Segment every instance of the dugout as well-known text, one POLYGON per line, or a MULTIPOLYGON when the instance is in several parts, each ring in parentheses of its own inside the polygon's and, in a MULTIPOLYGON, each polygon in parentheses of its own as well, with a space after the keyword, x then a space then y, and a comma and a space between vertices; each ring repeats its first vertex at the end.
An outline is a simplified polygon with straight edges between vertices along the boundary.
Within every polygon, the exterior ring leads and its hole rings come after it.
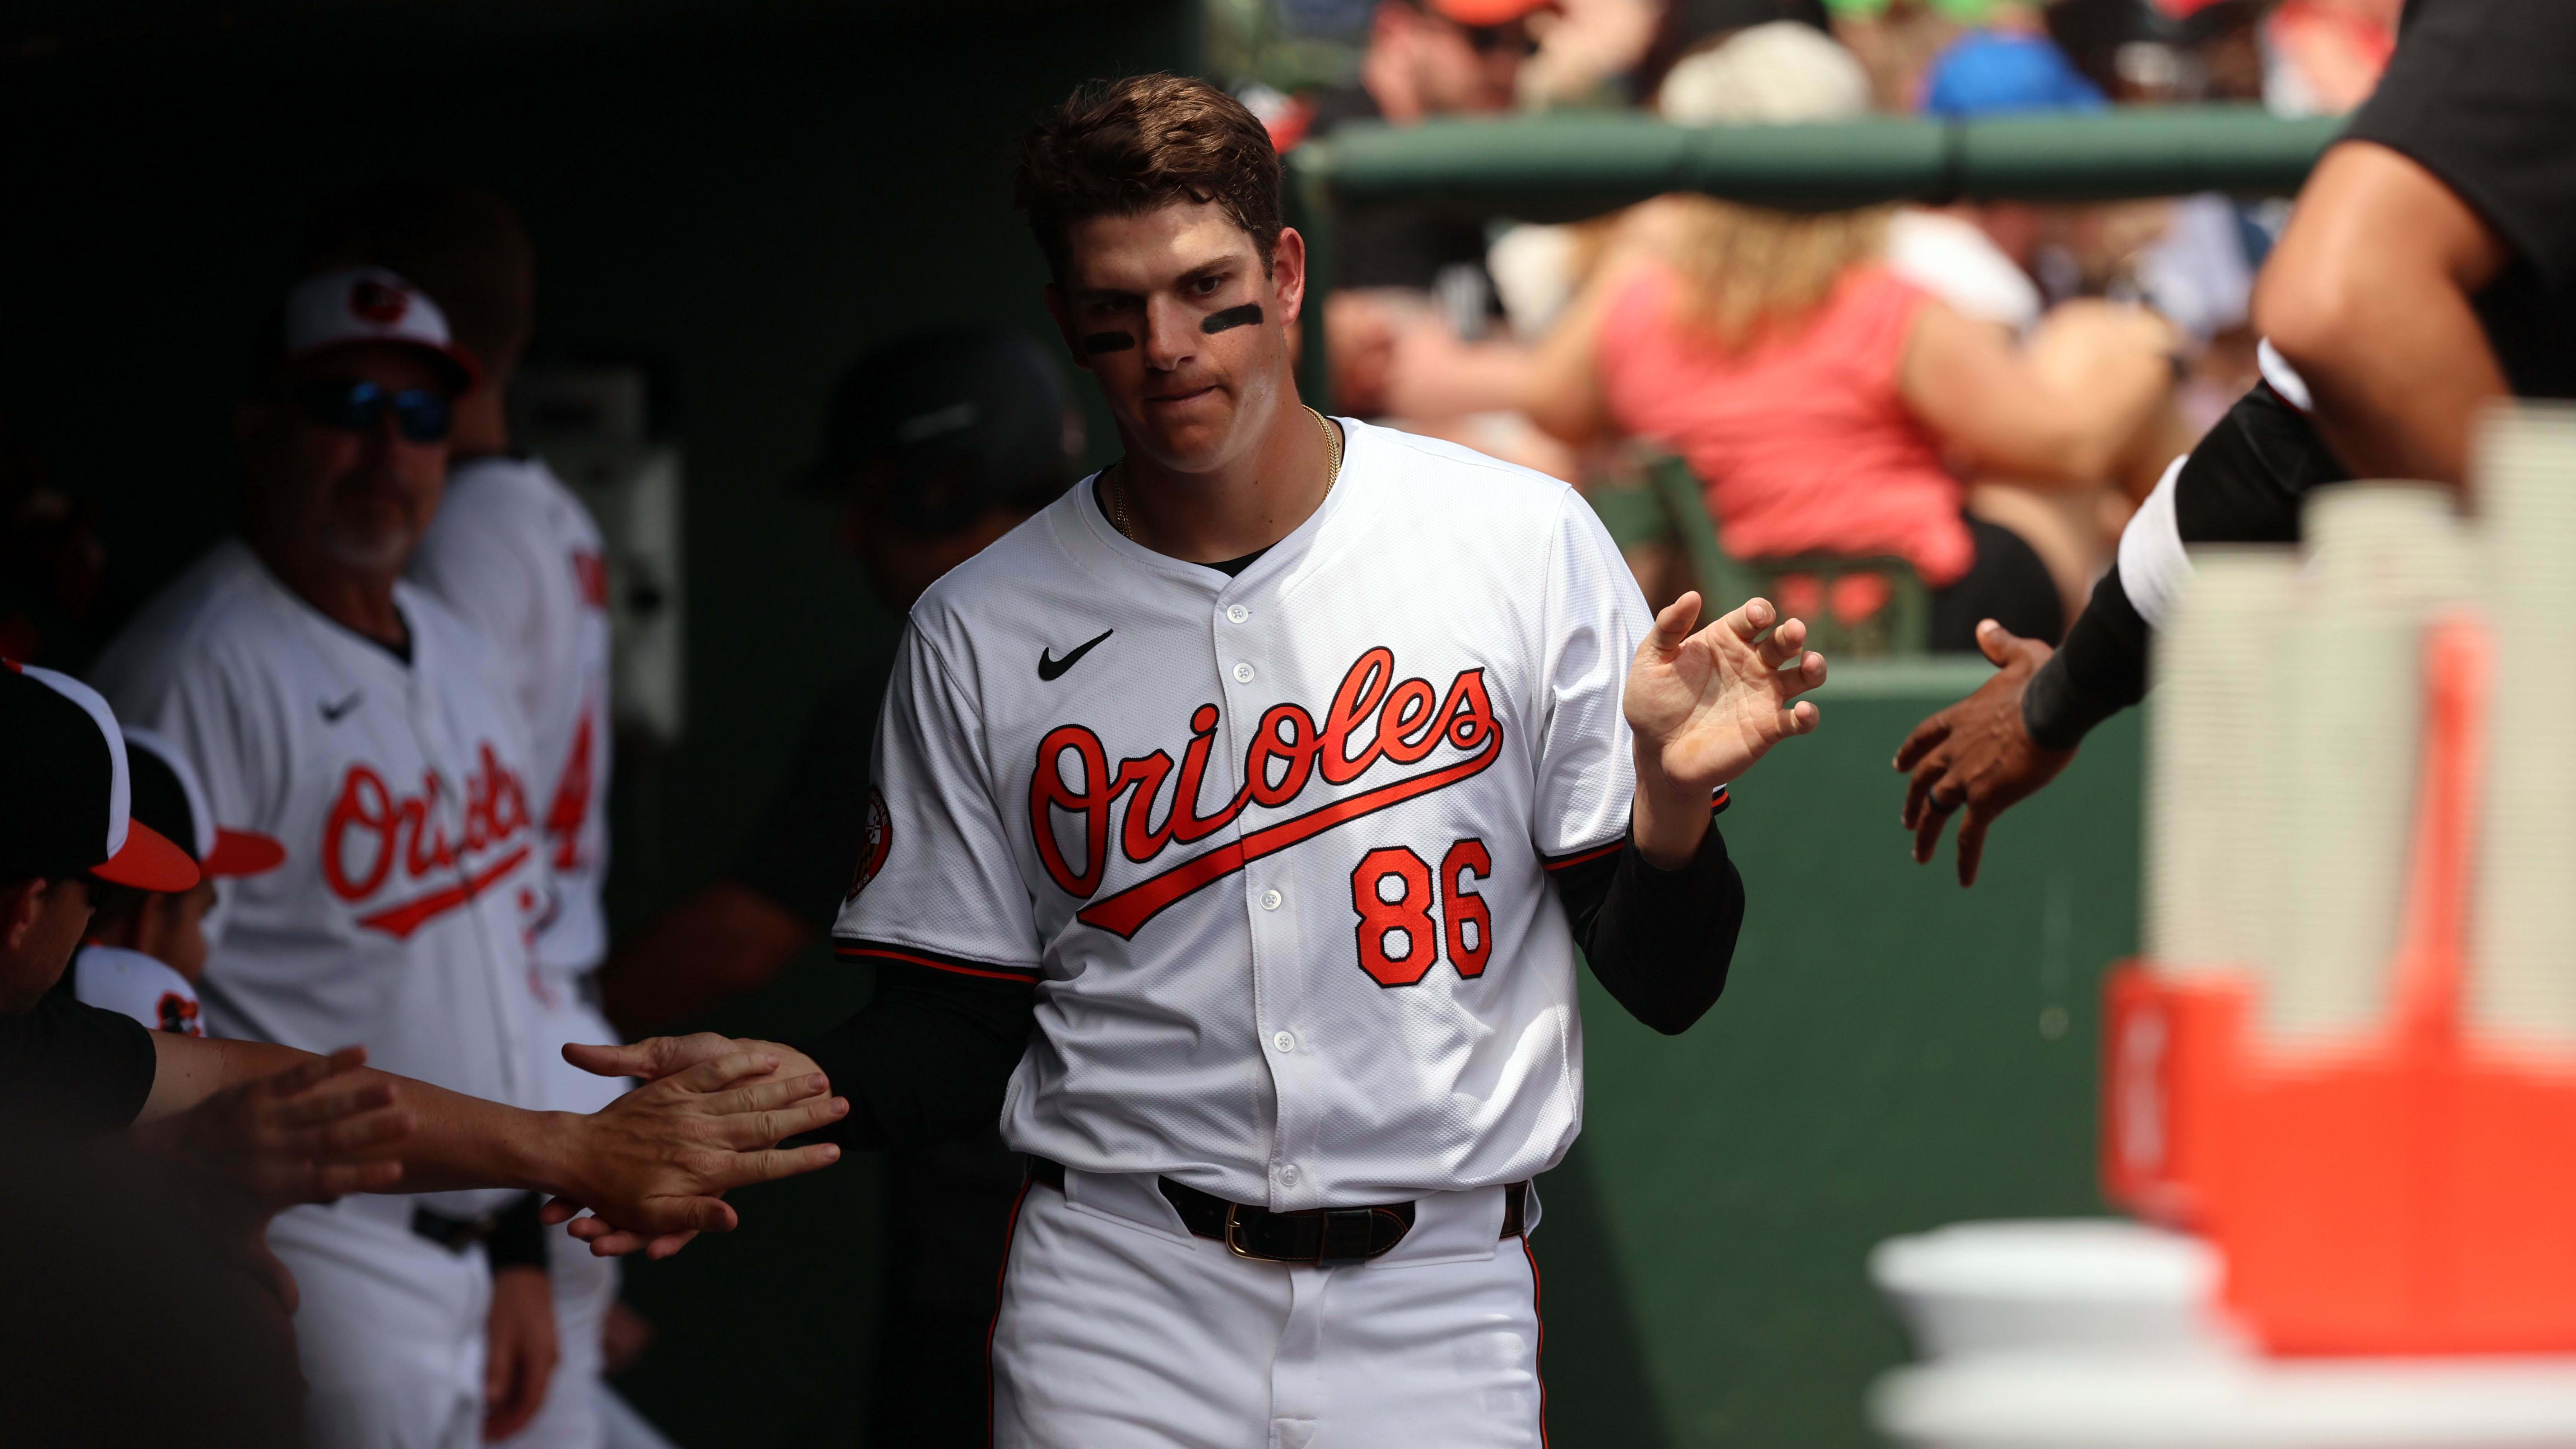
MULTIPOLYGON (((0 25, 0 410, 70 493, 96 502, 112 560, 104 629, 229 526, 231 389, 314 196, 382 170, 448 169, 513 196, 542 248, 541 337, 656 359, 669 371, 688 474, 688 733, 619 779, 612 902, 624 927, 711 876, 755 817, 813 698, 885 621, 829 543, 829 506, 791 494, 836 367, 863 342, 930 319, 984 314, 1046 339, 1037 261, 1008 205, 1004 157, 1025 116, 1090 75, 1195 64, 1200 11, 1186 0, 961 0, 925 7, 827 5, 816 0, 19 0, 0 25)), ((1575 1157, 1542 1184, 1550 1416, 1560 1445, 1862 1445, 1860 1388, 1903 1349, 1865 1283, 1862 1255, 1880 1237, 1963 1218, 2091 1211, 2094 973, 2135 945, 2139 734, 2134 714, 2097 731, 2077 768, 2003 825, 1974 894, 1904 859, 1890 755, 1915 719, 1971 688, 1984 666, 1938 661, 1841 673, 1821 695, 1829 727, 1772 761, 1725 820, 1755 900, 1728 997, 1698 1032, 1667 1042, 1590 999, 1591 1118, 1575 1157)), ((2295 184, 2326 130, 2179 111, 2030 127, 1890 122, 1745 134, 1569 118, 1347 137, 1296 161, 1297 201, 1442 189, 1522 212, 1594 210, 1678 186, 1810 205, 1987 191, 2053 198, 2295 184)), ((662 1337, 624 1387, 684 1443, 795 1447, 854 1443, 873 1330, 876 1166, 865 1160, 741 1198, 748 1229, 631 1276, 662 1337)), ((865 989, 819 954, 709 1026, 785 1036, 835 1020, 865 989)), ((1112 450, 1095 409, 1093 462, 1112 450)))

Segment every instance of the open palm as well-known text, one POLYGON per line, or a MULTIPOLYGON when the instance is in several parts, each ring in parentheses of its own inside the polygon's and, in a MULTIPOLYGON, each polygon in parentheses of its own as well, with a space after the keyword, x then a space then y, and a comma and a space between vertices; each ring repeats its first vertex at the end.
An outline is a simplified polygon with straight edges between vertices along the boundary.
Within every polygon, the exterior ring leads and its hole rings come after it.
POLYGON ((1706 791, 1736 779, 1782 738, 1812 731, 1820 718, 1816 705, 1796 697, 1822 683, 1827 673, 1823 655, 1802 652, 1807 626, 1794 617, 1770 629, 1779 612, 1766 600, 1757 597, 1693 634, 1702 598, 1690 591, 1663 610, 1636 654, 1625 689, 1622 708, 1636 739, 1640 774, 1658 773, 1677 786, 1706 791))

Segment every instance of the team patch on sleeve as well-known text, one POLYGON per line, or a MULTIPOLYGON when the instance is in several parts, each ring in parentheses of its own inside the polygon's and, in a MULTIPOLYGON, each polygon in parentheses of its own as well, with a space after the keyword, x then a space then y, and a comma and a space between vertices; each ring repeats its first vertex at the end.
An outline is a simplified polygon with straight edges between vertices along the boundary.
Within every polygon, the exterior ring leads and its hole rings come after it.
POLYGON ((1034 983, 1042 972, 1040 966, 997 963, 962 957, 908 944, 853 938, 834 938, 835 957, 847 961, 867 960, 895 962, 974 977, 1034 983))
POLYGON ((845 902, 854 901, 882 869, 889 855, 893 836, 891 815, 881 790, 873 785, 868 792, 866 830, 861 853, 845 902))

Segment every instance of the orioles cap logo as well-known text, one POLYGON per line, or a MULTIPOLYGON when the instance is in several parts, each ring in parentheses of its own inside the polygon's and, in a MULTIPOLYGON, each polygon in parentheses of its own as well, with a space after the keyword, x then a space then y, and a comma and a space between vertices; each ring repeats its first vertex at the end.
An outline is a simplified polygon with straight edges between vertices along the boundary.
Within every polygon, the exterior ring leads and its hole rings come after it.
POLYGON ((359 319, 382 326, 389 326, 399 321, 409 309, 409 295, 400 289, 388 286, 371 278, 361 278, 352 285, 349 301, 350 311, 359 319))
POLYGON ((893 834, 890 813, 880 788, 871 785, 868 797, 866 831, 860 859, 845 901, 855 900, 880 871, 889 853, 893 834))

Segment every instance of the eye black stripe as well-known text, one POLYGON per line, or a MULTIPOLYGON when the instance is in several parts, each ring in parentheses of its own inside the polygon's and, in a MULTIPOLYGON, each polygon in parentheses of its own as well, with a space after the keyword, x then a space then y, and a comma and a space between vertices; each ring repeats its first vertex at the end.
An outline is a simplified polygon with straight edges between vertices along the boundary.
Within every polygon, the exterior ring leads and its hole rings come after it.
POLYGON ((1263 320, 1263 310, 1258 303, 1248 303, 1211 314, 1202 321, 1202 332, 1208 334, 1219 333, 1239 326, 1257 324, 1263 320))

